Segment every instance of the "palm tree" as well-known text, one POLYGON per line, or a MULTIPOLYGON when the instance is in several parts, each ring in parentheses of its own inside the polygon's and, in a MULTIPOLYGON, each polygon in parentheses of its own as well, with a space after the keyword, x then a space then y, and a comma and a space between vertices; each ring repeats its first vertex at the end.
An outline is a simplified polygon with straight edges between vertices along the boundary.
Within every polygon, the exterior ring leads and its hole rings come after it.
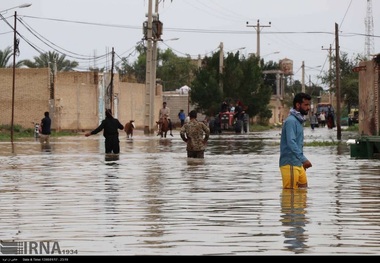
MULTIPOLYGON (((13 51, 11 47, 9 46, 4 49, 5 50, 0 50, 0 68, 9 68, 13 67, 13 63, 8 62, 10 61, 10 60, 13 56, 13 51)), ((16 62, 16 67, 18 67, 22 66, 22 62, 20 60, 17 64, 16 62)))
POLYGON ((7 47, 3 50, 4 51, 0 50, 0 67, 3 68, 10 67, 9 62, 12 56, 12 51, 11 47, 7 47))
POLYGON ((65 59, 66 56, 53 51, 54 52, 48 52, 44 53, 39 56, 35 56, 33 61, 29 60, 25 60, 21 61, 23 65, 27 66, 29 68, 43 68, 50 67, 53 72, 54 70, 54 63, 56 68, 57 72, 64 71, 70 71, 72 70, 80 64, 76 61, 72 61, 65 59))

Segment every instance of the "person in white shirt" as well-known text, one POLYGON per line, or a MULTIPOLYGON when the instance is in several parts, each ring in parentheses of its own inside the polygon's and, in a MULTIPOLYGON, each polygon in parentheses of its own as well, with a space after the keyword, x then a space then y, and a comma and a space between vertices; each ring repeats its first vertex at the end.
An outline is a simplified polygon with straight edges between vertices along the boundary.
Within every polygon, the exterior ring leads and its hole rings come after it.
POLYGON ((322 111, 319 116, 320 122, 322 127, 325 127, 326 123, 326 117, 324 111, 322 111))
POLYGON ((172 123, 170 119, 170 108, 167 107, 167 103, 165 102, 163 102, 163 107, 160 109, 159 114, 159 131, 157 135, 161 134, 161 125, 165 117, 166 118, 168 119, 170 134, 172 136, 173 136, 172 131, 172 123))

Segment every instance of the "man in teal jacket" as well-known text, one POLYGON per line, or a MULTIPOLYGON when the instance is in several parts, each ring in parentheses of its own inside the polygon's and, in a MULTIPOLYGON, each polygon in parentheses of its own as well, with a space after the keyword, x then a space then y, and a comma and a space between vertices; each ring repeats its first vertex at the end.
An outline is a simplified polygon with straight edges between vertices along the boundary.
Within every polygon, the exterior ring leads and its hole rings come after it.
POLYGON ((305 120, 304 116, 307 115, 310 109, 311 96, 304 93, 299 93, 295 95, 293 102, 293 108, 290 110, 289 115, 286 119, 283 124, 281 135, 279 164, 282 177, 283 188, 290 189, 306 188, 308 185, 307 180, 306 169, 312 167, 311 163, 305 156, 303 152, 303 145, 304 139, 303 124, 305 120))

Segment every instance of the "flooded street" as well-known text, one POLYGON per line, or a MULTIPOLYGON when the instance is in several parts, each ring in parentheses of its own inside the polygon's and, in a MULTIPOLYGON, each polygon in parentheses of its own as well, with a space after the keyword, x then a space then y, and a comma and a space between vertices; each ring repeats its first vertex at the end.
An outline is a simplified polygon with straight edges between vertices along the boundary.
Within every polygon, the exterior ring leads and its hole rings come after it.
MULTIPOLYGON (((0 142, 0 199, 2 203, 0 226, 0 240, 10 242, 30 242, 53 241, 58 242, 61 249, 77 251, 77 255, 292 255, 296 254, 315 255, 380 254, 380 160, 357 160, 350 157, 350 148, 344 143, 347 139, 357 137, 357 133, 342 132, 342 143, 338 146, 305 147, 304 152, 314 166, 308 170, 309 189, 295 191, 283 190, 280 172, 278 168, 280 129, 237 135, 233 134, 211 135, 204 160, 186 159, 185 143, 180 139, 178 130, 174 132, 174 137, 162 139, 156 136, 146 136, 140 131, 135 131, 134 139, 127 139, 124 133, 120 134, 121 153, 118 158, 104 155, 104 140, 102 135, 88 137, 82 136, 51 138, 50 148, 41 149, 41 145, 33 138, 16 141, 13 151, 10 142, 0 142)), ((336 130, 305 128, 305 142, 337 140, 336 130)))

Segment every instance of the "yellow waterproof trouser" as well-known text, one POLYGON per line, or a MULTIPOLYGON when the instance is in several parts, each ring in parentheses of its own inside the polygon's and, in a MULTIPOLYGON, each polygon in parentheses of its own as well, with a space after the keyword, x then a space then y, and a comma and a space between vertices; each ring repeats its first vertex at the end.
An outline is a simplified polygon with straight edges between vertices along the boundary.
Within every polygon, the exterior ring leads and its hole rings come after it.
POLYGON ((298 189, 298 185, 301 184, 306 184, 307 182, 307 177, 305 169, 301 166, 297 166, 285 165, 286 166, 281 166, 280 169, 282 177, 283 187, 285 189, 298 189))

